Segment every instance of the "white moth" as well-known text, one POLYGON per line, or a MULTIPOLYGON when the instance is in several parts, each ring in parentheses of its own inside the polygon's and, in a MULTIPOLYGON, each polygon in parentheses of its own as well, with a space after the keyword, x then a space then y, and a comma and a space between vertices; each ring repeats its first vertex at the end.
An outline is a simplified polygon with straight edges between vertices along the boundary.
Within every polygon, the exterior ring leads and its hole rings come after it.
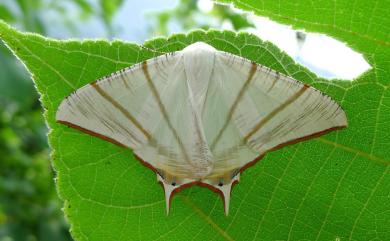
POLYGON ((132 150, 134 154, 157 173, 157 179, 164 185, 167 214, 169 210, 171 197, 175 190, 193 184, 204 184, 212 189, 220 192, 223 196, 226 216, 228 212, 232 183, 239 181, 240 173, 268 152, 290 144, 309 139, 347 126, 346 115, 339 105, 319 91, 305 84, 241 57, 220 51, 203 42, 197 42, 180 51, 166 54, 122 70, 84 86, 63 100, 56 114, 57 121, 66 125, 132 150))

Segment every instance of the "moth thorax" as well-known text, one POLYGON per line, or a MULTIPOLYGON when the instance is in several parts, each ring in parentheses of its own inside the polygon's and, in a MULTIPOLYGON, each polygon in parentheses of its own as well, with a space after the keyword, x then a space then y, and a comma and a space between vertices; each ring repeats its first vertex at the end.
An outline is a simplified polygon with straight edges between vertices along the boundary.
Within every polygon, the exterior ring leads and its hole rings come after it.
POLYGON ((202 109, 209 84, 214 67, 214 62, 216 50, 211 46, 201 42, 199 42, 189 47, 184 49, 182 53, 183 55, 184 66, 186 75, 189 92, 189 97, 192 103, 196 109, 202 109))

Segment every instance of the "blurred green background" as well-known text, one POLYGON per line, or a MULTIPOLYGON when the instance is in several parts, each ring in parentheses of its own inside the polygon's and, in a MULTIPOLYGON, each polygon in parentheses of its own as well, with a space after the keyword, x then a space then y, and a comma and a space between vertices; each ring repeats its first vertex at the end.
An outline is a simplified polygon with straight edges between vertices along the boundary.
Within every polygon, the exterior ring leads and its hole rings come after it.
MULTIPOLYGON (((71 240, 68 230, 69 228, 61 210, 62 203, 57 196, 54 183, 55 177, 55 172, 51 167, 49 159, 50 152, 46 138, 47 130, 42 115, 43 111, 40 105, 39 98, 28 73, 4 45, 0 42, 0 241, 23 240, 71 240)), ((195 0, 146 0, 142 1, 106 0, 2 0, 0 4, 0 18, 9 23, 20 30, 38 33, 46 36, 58 38, 120 38, 141 43, 146 39, 153 37, 170 34, 175 31, 184 31, 194 28, 202 28, 207 29, 211 27, 219 28, 225 23, 235 30, 253 26, 246 18, 225 6, 215 6, 208 10, 207 2, 203 1, 203 5, 195 0)))

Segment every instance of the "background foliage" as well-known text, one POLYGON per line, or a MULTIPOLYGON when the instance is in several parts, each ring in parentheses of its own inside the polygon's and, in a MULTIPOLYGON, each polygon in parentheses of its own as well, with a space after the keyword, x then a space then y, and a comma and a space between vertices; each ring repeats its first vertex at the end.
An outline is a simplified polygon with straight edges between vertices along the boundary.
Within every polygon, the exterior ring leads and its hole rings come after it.
MULTIPOLYGON (((390 192, 388 171, 390 107, 389 80, 389 21, 386 1, 377 1, 375 7, 366 1, 358 1, 352 6, 346 1, 338 1, 309 5, 303 2, 280 1, 277 5, 272 1, 233 1, 240 7, 295 26, 325 33, 344 41, 365 55, 373 69, 353 82, 335 81, 331 82, 318 78, 307 70, 294 64, 292 60, 269 43, 265 43, 250 35, 227 32, 194 32, 189 35, 176 35, 168 39, 156 39, 147 43, 148 48, 164 52, 177 50, 196 40, 206 41, 223 50, 243 56, 304 81, 327 93, 339 102, 347 112, 350 125, 348 129, 311 141, 288 147, 268 155, 260 163, 244 172, 241 183, 233 190, 230 217, 224 218, 222 204, 216 195, 201 187, 194 187, 181 191, 173 201, 172 213, 168 218, 164 214, 163 194, 152 173, 132 158, 131 153, 96 139, 54 123, 54 112, 61 99, 75 89, 97 78, 126 66, 152 57, 155 53, 128 43, 97 41, 71 41, 61 42, 16 32, 2 23, 0 29, 3 38, 33 73, 38 89, 43 95, 43 104, 48 110, 47 115, 49 126, 55 130, 50 136, 51 144, 56 151, 54 164, 59 173, 59 191, 65 202, 66 212, 72 224, 73 234, 78 240, 116 240, 120 239, 149 240, 153 239, 170 240, 256 240, 390 240, 390 211, 387 204, 390 200, 390 192), (69 143, 80 143, 77 148, 69 143), (50 63, 41 69, 42 63, 50 63)), ((2 216, 8 216, 8 210, 2 216)))
POLYGON ((176 24, 178 28, 184 31, 199 28, 206 30, 213 28, 219 29, 224 23, 232 24, 233 30, 239 31, 248 27, 255 27, 245 16, 245 14, 240 14, 233 11, 232 9, 225 5, 215 5, 210 12, 206 12, 199 11, 197 0, 181 0, 177 6, 174 9, 151 13, 149 14, 150 18, 150 23, 149 30, 152 35, 161 35, 166 36, 171 33, 169 25, 176 24))
MULTIPOLYGON (((64 218, 61 209, 62 204, 58 199, 53 180, 54 174, 49 161, 49 152, 47 142, 47 129, 43 119, 41 106, 38 99, 38 95, 31 81, 30 76, 4 45, 0 42, 0 64, 1 68, 0 75, 0 241, 7 241, 14 240, 18 241, 31 240, 51 241, 72 240, 68 231, 69 227, 64 218)), ((108 31, 111 31, 112 27, 110 22, 114 13, 120 5, 122 1, 100 1, 100 7, 94 8, 87 0, 72 0, 65 4, 59 1, 27 0, 16 0, 18 1, 0 3, 0 18, 24 30, 38 33, 46 34, 47 26, 51 23, 45 22, 44 11, 53 11, 58 17, 63 19, 64 24, 69 31, 75 33, 77 24, 93 15, 101 18, 108 31), (73 11, 77 12, 77 18, 70 17, 66 5, 73 4, 73 11)))
MULTIPOLYGON (((72 240, 68 231, 69 227, 60 209, 62 205, 57 196, 53 180, 54 174, 49 161, 49 153, 46 134, 48 130, 45 125, 37 93, 25 68, 16 60, 2 42, 0 42, 0 184, 0 241, 21 240, 72 240)), ((79 30, 78 26, 90 18, 96 18, 103 23, 108 36, 115 36, 116 27, 112 22, 113 17, 123 4, 123 0, 99 0, 96 5, 86 0, 73 0, 66 2, 51 0, 47 1, 41 0, 19 0, 12 2, 0 2, 0 18, 22 30, 46 35, 50 24, 44 16, 50 11, 63 21, 64 28, 58 31, 69 32, 69 37, 77 36, 79 30)), ((189 29, 197 26, 206 29, 223 21, 236 21, 235 27, 239 29, 247 25, 245 18, 234 14, 226 7, 220 7, 208 14, 204 13, 202 23, 196 22, 200 19, 194 14, 199 11, 195 1, 184 0, 179 2, 177 9, 152 13, 144 20, 149 22, 149 35, 169 34, 167 25, 174 21, 182 23, 182 29, 189 29)))

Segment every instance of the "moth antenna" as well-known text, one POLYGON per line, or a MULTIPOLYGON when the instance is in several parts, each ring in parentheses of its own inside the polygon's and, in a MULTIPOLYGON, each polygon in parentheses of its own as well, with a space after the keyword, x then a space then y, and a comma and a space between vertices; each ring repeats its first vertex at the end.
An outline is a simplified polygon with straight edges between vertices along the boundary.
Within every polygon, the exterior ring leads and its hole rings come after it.
POLYGON ((163 52, 153 49, 147 47, 143 45, 139 45, 140 47, 144 49, 152 52, 155 53, 162 55, 169 53, 167 52, 163 52))

